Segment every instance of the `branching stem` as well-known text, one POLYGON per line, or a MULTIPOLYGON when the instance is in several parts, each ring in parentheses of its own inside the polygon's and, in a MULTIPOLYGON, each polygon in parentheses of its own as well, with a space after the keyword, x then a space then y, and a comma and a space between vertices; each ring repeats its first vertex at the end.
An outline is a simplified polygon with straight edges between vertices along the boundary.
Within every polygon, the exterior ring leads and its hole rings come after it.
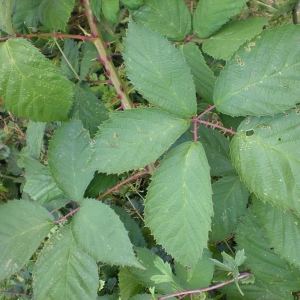
POLYGON ((79 207, 77 207, 77 208, 73 210, 63 217, 54 222, 54 224, 58 225, 60 223, 65 220, 69 217, 75 214, 79 209, 79 207))

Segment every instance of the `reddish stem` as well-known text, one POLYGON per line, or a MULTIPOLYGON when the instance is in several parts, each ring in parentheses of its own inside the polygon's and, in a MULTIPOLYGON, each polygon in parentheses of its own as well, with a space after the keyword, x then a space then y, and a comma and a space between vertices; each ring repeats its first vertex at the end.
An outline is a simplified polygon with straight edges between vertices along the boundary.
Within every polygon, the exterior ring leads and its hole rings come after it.
POLYGON ((79 209, 79 207, 77 207, 77 208, 73 210, 69 213, 63 217, 54 222, 54 224, 58 225, 60 223, 65 220, 69 217, 75 214, 79 209))
POLYGON ((199 120, 210 111, 214 109, 216 106, 217 105, 213 105, 209 107, 205 110, 205 111, 198 116, 197 117, 196 119, 199 120))
POLYGON ((237 134, 236 133, 236 132, 232 130, 232 128, 229 129, 220 125, 218 124, 220 123, 212 123, 208 121, 200 120, 198 120, 198 123, 203 124, 206 126, 210 126, 214 129, 217 128, 221 129, 224 133, 229 133, 233 135, 237 134))

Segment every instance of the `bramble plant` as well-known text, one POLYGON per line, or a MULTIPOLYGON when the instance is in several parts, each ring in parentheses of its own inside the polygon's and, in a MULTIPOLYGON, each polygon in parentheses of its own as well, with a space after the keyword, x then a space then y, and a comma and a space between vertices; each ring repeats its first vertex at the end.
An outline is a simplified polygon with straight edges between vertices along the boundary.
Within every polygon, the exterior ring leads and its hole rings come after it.
POLYGON ((1 111, 0 148, 1 170, 0 195, 0 261, 1 299, 134 299, 295 299, 300 291, 300 109, 299 105, 300 83, 300 27, 292 23, 292 10, 297 23, 297 1, 193 0, 88 0, 80 1, 21 0, 0 0, 0 85, 1 111))

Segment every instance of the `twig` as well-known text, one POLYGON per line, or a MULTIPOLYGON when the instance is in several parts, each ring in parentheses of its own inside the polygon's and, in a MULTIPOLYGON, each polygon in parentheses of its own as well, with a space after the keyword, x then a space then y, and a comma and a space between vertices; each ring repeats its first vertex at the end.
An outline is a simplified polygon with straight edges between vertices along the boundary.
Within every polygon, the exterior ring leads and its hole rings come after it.
POLYGON ((229 129, 220 125, 219 123, 212 123, 208 121, 200 120, 198 120, 198 123, 203 124, 206 126, 211 126, 213 129, 217 128, 221 129, 224 133, 229 133, 233 135, 237 134, 236 133, 232 128, 229 129))
POLYGON ((63 217, 54 222, 54 224, 58 225, 60 223, 65 220, 70 216, 71 216, 76 213, 79 209, 79 207, 77 207, 77 208, 73 210, 69 213, 63 217))

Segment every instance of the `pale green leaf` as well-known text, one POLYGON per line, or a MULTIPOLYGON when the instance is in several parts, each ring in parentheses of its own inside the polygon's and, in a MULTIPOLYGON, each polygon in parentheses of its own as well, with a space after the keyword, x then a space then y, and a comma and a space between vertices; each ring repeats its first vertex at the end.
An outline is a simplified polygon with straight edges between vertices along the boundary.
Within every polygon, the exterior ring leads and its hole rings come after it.
POLYGON ((0 75, 0 97, 4 100, 3 105, 15 115, 30 119, 34 121, 47 122, 61 120, 65 120, 72 103, 72 92, 73 84, 67 80, 63 74, 33 46, 30 42, 23 39, 10 39, 0 45, 0 64, 2 67, 0 75))
POLYGON ((92 91, 89 85, 85 82, 80 82, 75 85, 74 94, 74 104, 70 113, 70 115, 75 116, 81 121, 85 129, 89 130, 91 136, 94 136, 98 129, 98 127, 104 120, 108 119, 108 111, 101 102, 95 95, 92 91))
POLYGON ((54 134, 51 140, 48 153, 50 170, 57 185, 67 197, 76 201, 80 201, 81 200, 88 185, 93 178, 94 172, 88 168, 89 161, 92 154, 89 135, 87 131, 82 126, 82 122, 75 120, 63 124, 54 134))
POLYGON ((113 265, 126 265, 138 267, 143 267, 136 259, 127 233, 122 222, 112 209, 108 206, 93 199, 84 199, 78 211, 72 221, 72 226, 74 233, 76 239, 83 249, 92 256, 95 260, 107 263, 113 265))
POLYGON ((34 299, 96 299, 98 286, 98 270, 97 263, 86 253, 82 249, 76 242, 71 230, 70 226, 66 226, 53 234, 39 255, 38 260, 34 268, 33 279, 34 299))
POLYGON ((123 55, 125 63, 127 67, 127 75, 134 85, 136 90, 139 92, 150 102, 164 110, 184 118, 189 118, 197 113, 195 89, 192 76, 186 63, 180 52, 158 33, 152 31, 145 27, 140 26, 131 21, 127 32, 127 36, 124 41, 124 51, 123 55))
POLYGON ((212 219, 212 230, 210 234, 210 242, 216 242, 224 239, 230 235, 236 227, 238 222, 239 217, 245 213, 248 200, 249 192, 243 183, 242 183, 237 175, 233 175, 222 178, 212 184, 213 196, 212 196, 214 207, 214 215, 212 219))
POLYGON ((131 274, 130 269, 131 268, 125 267, 121 268, 119 273, 118 276, 120 292, 121 299, 126 300, 131 299, 131 296, 135 295, 139 293, 143 290, 143 285, 140 284, 135 277, 131 274))
POLYGON ((213 0, 215 1, 207 0, 202 0, 198 2, 196 9, 194 13, 193 26, 195 31, 200 38, 206 38, 210 36, 214 33, 233 16, 236 15, 247 1, 245 0, 234 0, 236 1, 229 0, 213 0))
POLYGON ((269 243, 273 245, 276 252, 290 263, 300 267, 300 259, 299 255, 300 251, 300 218, 296 216, 293 212, 289 211, 285 212, 273 206, 268 202, 264 203, 257 199, 253 203, 254 211, 258 217, 258 219, 263 228, 265 235, 269 242, 269 243))
POLYGON ((46 209, 36 203, 20 200, 15 200, 0 206, 0 280, 8 278, 13 274, 21 269, 30 258, 36 250, 41 242, 45 237, 54 225, 52 216, 46 209))
POLYGON ((204 249, 201 259, 200 258, 194 268, 187 268, 183 266, 175 261, 174 265, 175 267, 175 273, 183 286, 185 290, 191 290, 203 288, 207 287, 210 285, 214 272, 214 263, 209 259, 212 257, 212 253, 208 249, 204 249))
POLYGON ((203 147, 200 142, 186 142, 173 149, 164 159, 156 170, 149 187, 145 205, 145 218, 146 226, 150 227, 151 231, 157 242, 163 246, 170 255, 176 260, 185 266, 189 266, 194 267, 201 256, 203 249, 207 246, 208 234, 211 224, 211 217, 213 213, 212 194, 210 180, 209 167, 203 147))
POLYGON ((44 166, 40 169, 35 172, 30 176, 28 176, 24 187, 24 192, 28 193, 32 199, 36 201, 41 204, 46 204, 52 200, 57 199, 64 198, 62 191, 58 188, 51 174, 49 167, 44 166))
POLYGON ((121 0, 121 1, 124 5, 130 9, 136 9, 143 5, 144 4, 144 0, 121 0))
POLYGON ((259 199, 270 202, 284 210, 291 209, 297 213, 300 213, 300 202, 298 201, 300 190, 300 160, 299 156, 300 142, 299 134, 300 116, 300 110, 290 110, 283 114, 278 114, 274 116, 258 117, 249 117, 244 121, 240 125, 237 133, 232 140, 231 145, 231 154, 233 163, 237 170, 241 178, 249 189, 256 194, 259 199))
POLYGON ((133 18, 138 24, 143 25, 154 31, 156 31, 162 35, 174 41, 182 41, 190 33, 191 29, 191 17, 187 7, 183 0, 144 0, 144 5, 137 10, 132 13, 133 18))
POLYGON ((13 0, 0 0, 0 30, 1 30, 10 35, 14 34, 14 30, 12 22, 12 14, 13 0))
POLYGON ((75 0, 66 0, 62 1, 50 0, 42 0, 40 5, 39 8, 38 12, 41 23, 49 29, 55 29, 64 30, 67 22, 75 5, 75 0))
POLYGON ((244 217, 238 227, 236 234, 237 249, 243 250, 244 248, 247 259, 245 263, 247 267, 251 270, 255 277, 269 285, 279 288, 283 291, 291 292, 295 292, 299 290, 300 282, 300 270, 294 267, 284 260, 283 258, 276 254, 267 241, 256 217, 250 208, 250 212, 244 217))
POLYGON ((108 21, 112 23, 116 23, 118 22, 119 4, 119 0, 102 0, 102 10, 103 14, 108 21))
MULTIPOLYGON (((211 56, 217 59, 229 60, 234 52, 243 44, 248 40, 252 39, 255 35, 261 32, 263 28, 263 26, 267 24, 268 20, 267 18, 249 18, 244 20, 240 20, 227 24, 223 27, 215 34, 202 44, 202 50, 211 56)), ((250 52, 253 45, 252 43, 248 43, 243 46, 245 50, 250 52)))
POLYGON ((214 92, 214 101, 217 107, 220 112, 234 116, 255 115, 269 115, 283 111, 292 107, 299 102, 300 85, 299 82, 299 69, 300 63, 299 59, 300 51, 298 43, 300 36, 300 27, 290 24, 264 31, 244 47, 241 47, 227 64, 220 75, 216 84, 214 92))
POLYGON ((90 165, 101 172, 112 173, 119 173, 142 167, 154 161, 175 142, 178 137, 190 126, 188 121, 155 108, 139 108, 120 112, 118 112, 112 115, 110 120, 102 124, 99 128, 99 132, 95 138, 95 143, 93 148, 94 152, 93 158, 90 165))
POLYGON ((196 44, 192 43, 185 43, 181 48, 182 53, 187 63, 191 70, 194 81, 197 94, 207 102, 213 105, 213 92, 216 79, 212 71, 207 65, 199 48, 196 44))

